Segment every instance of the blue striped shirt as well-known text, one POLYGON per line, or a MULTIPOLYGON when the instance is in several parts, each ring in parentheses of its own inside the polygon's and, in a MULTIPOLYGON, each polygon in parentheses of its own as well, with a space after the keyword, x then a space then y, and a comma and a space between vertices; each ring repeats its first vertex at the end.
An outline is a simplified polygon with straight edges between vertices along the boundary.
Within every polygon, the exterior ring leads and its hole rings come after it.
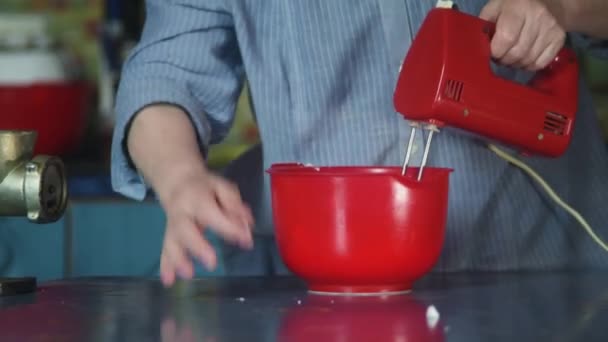
MULTIPOLYGON (((112 177, 114 190, 131 198, 142 199, 148 190, 140 175, 131 168, 122 145, 127 124, 136 112, 150 103, 166 102, 178 105, 187 111, 195 124, 203 149, 220 141, 230 128, 237 100, 246 74, 263 143, 264 167, 276 162, 296 161, 321 165, 400 165, 410 132, 408 124, 393 108, 392 97, 400 65, 421 22, 437 0, 312 0, 300 1, 278 0, 148 0, 146 25, 141 40, 126 61, 116 102, 117 119, 112 154, 112 177)), ((469 138, 444 132, 434 139, 429 165, 455 168, 451 182, 446 242, 437 270, 470 270, 550 269, 576 267, 603 267, 608 265, 608 256, 565 211, 555 205, 527 175, 469 138)), ((608 241, 608 158, 590 94, 581 78, 580 83, 580 104, 574 138, 568 151, 561 159, 527 158, 527 162, 545 178, 565 200, 579 210, 602 238, 608 241)), ((256 231, 272 232, 268 179, 266 175, 256 231)), ((572 36, 578 45, 606 55, 605 43, 572 36)), ((477 15, 486 1, 462 0, 459 9, 477 15)), ((419 165, 423 143, 419 134, 412 163, 419 165)))

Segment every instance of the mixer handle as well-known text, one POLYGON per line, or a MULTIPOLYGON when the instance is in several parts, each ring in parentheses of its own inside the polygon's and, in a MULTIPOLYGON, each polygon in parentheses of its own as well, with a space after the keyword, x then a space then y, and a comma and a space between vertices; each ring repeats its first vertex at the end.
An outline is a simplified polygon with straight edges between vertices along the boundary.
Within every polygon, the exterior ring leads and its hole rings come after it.
MULTIPOLYGON (((547 65, 542 71, 549 71, 556 70, 561 66, 569 62, 572 62, 573 58, 577 58, 574 52, 569 48, 564 46, 558 53, 555 57, 552 62, 547 65)), ((484 33, 488 35, 489 41, 490 42, 494 36, 496 29, 496 25, 494 22, 486 21, 483 29, 484 33)))
MULTIPOLYGON (((529 82, 529 86, 538 90, 558 96, 576 96, 578 88, 578 66, 576 58, 576 53, 568 47, 564 46, 547 66, 537 72, 533 79, 529 82)), ((488 36, 488 52, 491 56, 490 47, 490 43, 495 33, 496 28, 496 24, 492 22, 484 20, 483 32, 488 36)))

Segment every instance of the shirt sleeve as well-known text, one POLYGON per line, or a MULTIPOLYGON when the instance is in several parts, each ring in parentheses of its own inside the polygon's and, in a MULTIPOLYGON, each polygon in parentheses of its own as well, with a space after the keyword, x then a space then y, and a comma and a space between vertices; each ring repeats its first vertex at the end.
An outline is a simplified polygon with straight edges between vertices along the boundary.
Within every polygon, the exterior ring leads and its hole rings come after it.
POLYGON ((569 35, 571 41, 574 46, 583 50, 587 52, 591 55, 595 57, 608 60, 608 40, 598 39, 583 34, 577 33, 573 33, 569 35))
POLYGON ((125 142, 131 120, 140 110, 149 105, 158 103, 171 104, 179 107, 187 113, 196 130, 202 154, 206 154, 208 146, 221 140, 229 130, 233 121, 235 108, 243 81, 242 61, 239 52, 230 12, 225 9, 223 0, 207 0, 203 1, 189 0, 174 1, 164 0, 146 0, 146 20, 140 41, 125 60, 115 104, 116 119, 112 141, 111 162, 112 187, 116 192, 134 199, 144 199, 150 189, 133 166, 125 146, 125 142))

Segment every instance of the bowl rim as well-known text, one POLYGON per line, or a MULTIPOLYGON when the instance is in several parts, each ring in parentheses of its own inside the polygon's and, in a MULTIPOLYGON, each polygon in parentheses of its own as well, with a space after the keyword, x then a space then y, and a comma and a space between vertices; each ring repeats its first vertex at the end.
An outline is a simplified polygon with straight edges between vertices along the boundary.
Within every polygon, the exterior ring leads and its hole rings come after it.
MULTIPOLYGON (((371 177, 376 176, 386 176, 409 177, 409 175, 403 176, 401 173, 403 168, 399 166, 376 166, 354 165, 323 165, 321 166, 298 163, 274 163, 265 171, 272 175, 310 176, 367 176, 371 177)), ((454 172, 454 168, 431 166, 425 166, 424 171, 435 175, 454 172)), ((408 169, 408 174, 413 172, 418 173, 419 166, 410 166, 408 169)))

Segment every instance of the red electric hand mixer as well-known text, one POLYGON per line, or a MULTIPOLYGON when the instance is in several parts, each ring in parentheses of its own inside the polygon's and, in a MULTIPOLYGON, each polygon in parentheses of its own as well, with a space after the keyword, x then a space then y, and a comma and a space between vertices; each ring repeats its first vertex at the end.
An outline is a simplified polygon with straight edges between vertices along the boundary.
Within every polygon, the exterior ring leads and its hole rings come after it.
POLYGON ((437 8, 432 9, 425 19, 411 46, 402 66, 394 95, 395 110, 411 121, 412 129, 403 165, 404 175, 409 162, 413 140, 418 127, 430 130, 425 146, 422 162, 418 174, 420 181, 433 134, 441 127, 451 127, 468 132, 485 140, 498 142, 525 153, 551 157, 558 157, 564 153, 570 142, 577 109, 578 93, 578 68, 575 52, 564 47, 546 68, 538 72, 528 84, 522 84, 497 76, 490 67, 491 55, 490 45, 495 29, 495 24, 452 8, 451 1, 439 1, 437 8))

